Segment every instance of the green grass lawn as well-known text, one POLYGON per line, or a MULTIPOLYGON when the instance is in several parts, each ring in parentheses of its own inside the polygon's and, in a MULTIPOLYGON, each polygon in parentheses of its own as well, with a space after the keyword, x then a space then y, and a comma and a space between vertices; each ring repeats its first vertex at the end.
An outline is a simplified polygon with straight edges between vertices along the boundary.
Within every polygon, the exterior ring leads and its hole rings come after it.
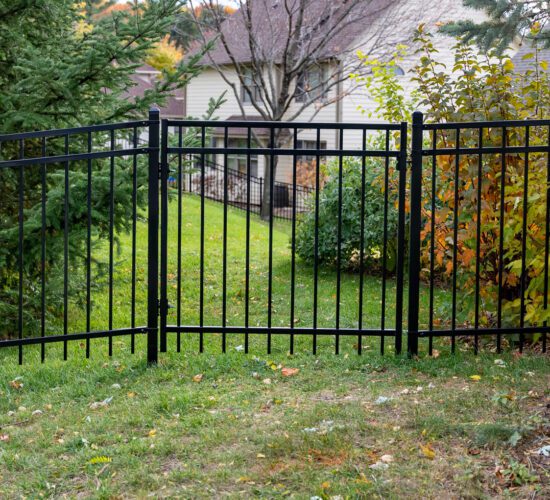
MULTIPOLYGON (((200 320, 199 296, 200 290, 200 199, 192 195, 184 195, 182 203, 181 242, 181 290, 180 325, 198 325, 200 320)), ((223 283, 223 209, 221 204, 205 201, 204 325, 222 325, 223 283)), ((245 325, 245 269, 246 215, 242 210, 228 208, 227 260, 227 326, 241 326, 245 325)), ((250 299, 249 322, 250 326, 268 326, 269 225, 252 214, 250 234, 250 299)), ((289 327, 291 323, 290 304, 291 282, 291 223, 277 220, 273 231, 273 260, 272 325, 289 327)), ((383 320, 385 329, 395 328, 395 303, 396 295, 395 276, 389 276, 386 281, 386 304, 382 311, 382 277, 368 275, 364 275, 363 305, 363 324, 365 328, 380 328, 383 320)), ((115 255, 113 328, 125 328, 131 324, 131 236, 120 234, 120 245, 115 255)), ((294 324, 296 328, 313 326, 314 269, 296 257, 295 309, 294 324)), ((171 307, 167 324, 178 325, 178 200, 173 199, 169 207, 168 256, 168 297, 171 307)), ((337 276, 334 269, 320 266, 319 270, 317 323, 319 327, 335 328, 336 323, 336 292, 337 276)), ((138 223, 136 253, 137 262, 136 305, 135 325, 146 325, 147 283, 147 221, 138 223)), ((359 275, 354 273, 341 273, 340 324, 341 328, 357 328, 359 312, 359 275)), ((95 275, 93 280, 91 330, 108 330, 108 308, 107 277, 95 275)), ((85 331, 86 327, 84 303, 71 302, 69 306, 69 333, 85 331)), ((435 298, 436 309, 449 311, 451 295, 438 289, 435 298)), ((289 336, 273 335, 273 351, 285 353, 289 348, 289 336)), ((266 352, 266 336, 251 335, 250 345, 251 351, 266 352)), ((220 350, 221 340, 218 335, 205 336, 205 349, 215 352, 220 350)), ((309 335, 296 339, 296 349, 311 352, 313 338, 309 335)), ((357 348, 357 337, 342 337, 340 342, 343 353, 357 348)), ((325 336, 318 339, 319 350, 334 350, 334 338, 325 336)), ((363 345, 366 350, 380 350, 380 340, 376 338, 364 338, 363 345)), ((186 349, 198 350, 198 335, 185 335, 186 349)), ((228 346, 233 347, 244 344, 243 335, 229 335, 228 346)), ((93 257, 104 262, 108 259, 108 248, 104 244, 93 257)), ((62 331, 59 323, 50 325, 49 334, 58 334, 62 331)), ((392 353, 394 345, 393 338, 387 337, 385 341, 386 350, 392 353)), ((428 293, 421 296, 423 310, 427 309, 428 293)), ((170 347, 175 347, 176 335, 170 334, 170 347)), ((57 356, 58 348, 48 346, 48 350, 57 356)), ((103 341, 93 341, 91 346, 103 346, 103 341)), ((407 290, 405 286, 404 295, 405 307, 407 302, 407 290)))
POLYGON ((141 355, 129 356, 125 342, 115 341, 116 361, 95 350, 90 361, 73 355, 69 361, 50 360, 43 365, 28 357, 25 367, 5 363, 0 371, 0 498, 168 498, 234 498, 251 497, 274 498, 549 498, 549 459, 536 454, 541 447, 550 444, 550 365, 545 357, 534 355, 447 355, 416 360, 371 354, 367 356, 322 354, 254 356, 232 351, 226 354, 167 353, 156 368, 147 368, 141 355), (284 378, 281 367, 299 368, 297 375, 284 378))

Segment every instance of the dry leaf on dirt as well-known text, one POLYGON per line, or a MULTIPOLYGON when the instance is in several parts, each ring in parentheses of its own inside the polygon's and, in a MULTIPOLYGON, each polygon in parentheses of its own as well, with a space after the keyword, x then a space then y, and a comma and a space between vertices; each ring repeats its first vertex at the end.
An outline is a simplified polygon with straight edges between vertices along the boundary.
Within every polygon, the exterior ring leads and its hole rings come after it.
POLYGON ((192 380, 197 383, 199 383, 201 382, 203 378, 203 374, 198 374, 194 376, 193 376, 192 380))
POLYGON ((478 381, 481 380, 481 376, 479 375, 473 375, 469 377, 470 379, 474 381, 478 381))
POLYGON ((298 374, 300 370, 297 368, 283 368, 281 371, 282 376, 285 377, 289 377, 294 376, 298 374))

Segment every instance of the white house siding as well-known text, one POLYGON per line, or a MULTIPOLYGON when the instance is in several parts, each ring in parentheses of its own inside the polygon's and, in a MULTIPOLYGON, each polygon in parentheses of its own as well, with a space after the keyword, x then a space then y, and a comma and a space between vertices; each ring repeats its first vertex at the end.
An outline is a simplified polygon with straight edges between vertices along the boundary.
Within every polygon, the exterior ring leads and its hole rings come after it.
MULTIPOLYGON (((454 62, 452 47, 455 43, 455 39, 437 34, 437 24, 451 20, 467 18, 480 20, 484 17, 477 11, 465 8, 460 0, 408 0, 398 6, 400 11, 392 21, 382 20, 383 28, 386 32, 382 36, 387 47, 394 47, 398 44, 412 45, 413 30, 422 22, 434 36, 434 43, 439 52, 434 56, 440 61, 445 63, 450 71, 454 62)), ((365 123, 382 121, 374 113, 377 104, 370 100, 364 88, 356 88, 342 99, 339 104, 330 104, 317 112, 313 107, 306 108, 295 121, 316 123, 323 122, 365 123), (338 114, 338 105, 341 109, 338 114)), ((219 96, 226 90, 226 101, 217 113, 220 120, 226 119, 233 115, 243 115, 233 92, 215 69, 207 68, 189 84, 187 92, 187 114, 198 118, 206 111, 210 98, 219 96)), ((414 54, 414 47, 410 47, 408 56, 400 65, 405 72, 404 76, 399 77, 408 95, 416 87, 408 71, 417 63, 419 55, 414 54)), ((277 181, 290 182, 292 177, 292 157, 280 157, 277 174, 277 181)), ((362 145, 361 132, 345 131, 343 146, 347 149, 360 149, 362 145)), ((358 40, 352 45, 366 53, 375 53, 376 49, 369 40, 369 33, 380 28, 373 25, 365 34, 363 41, 358 40)), ((321 134, 321 139, 329 150, 338 146, 337 130, 324 130, 321 134)), ((299 140, 316 140, 315 130, 302 130, 299 134, 299 140)), ((238 82, 236 72, 228 66, 224 75, 233 82, 238 82)), ((246 115, 253 116, 259 113, 250 105, 245 105, 246 115)), ((342 84, 345 93, 355 86, 354 82, 348 80, 342 84)), ((263 176, 264 159, 260 157, 258 167, 259 175, 263 176)), ((289 112, 290 116, 299 104, 297 102, 289 112)))

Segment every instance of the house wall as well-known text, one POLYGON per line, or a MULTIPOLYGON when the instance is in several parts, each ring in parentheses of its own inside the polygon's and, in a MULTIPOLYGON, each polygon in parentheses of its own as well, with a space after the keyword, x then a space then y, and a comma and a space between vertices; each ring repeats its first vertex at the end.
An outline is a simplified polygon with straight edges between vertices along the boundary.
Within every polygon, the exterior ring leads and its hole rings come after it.
MULTIPOLYGON (((440 0, 436 3, 431 0, 407 0, 387 18, 381 19, 366 30, 364 36, 353 42, 353 52, 350 57, 356 58, 356 49, 360 49, 365 53, 375 55, 381 59, 388 58, 398 44, 411 44, 414 29, 422 22, 434 36, 434 43, 439 52, 436 57, 447 65, 450 71, 454 62, 452 47, 455 43, 455 39, 437 34, 438 24, 452 20, 466 18, 480 20, 484 17, 478 12, 465 8, 460 0, 440 0), (383 40, 385 56, 378 53, 383 40), (377 33, 376 38, 371 35, 377 33)), ((305 109, 295 121, 316 123, 323 122, 363 123, 383 121, 375 112, 377 104, 370 99, 365 89, 359 88, 351 79, 342 83, 342 90, 345 95, 338 104, 334 103, 317 109, 313 106, 305 109)), ((199 117, 207 110, 209 98, 221 95, 226 90, 226 101, 216 114, 221 121, 233 115, 243 115, 232 89, 225 82, 215 69, 205 68, 205 70, 189 84, 187 92, 187 112, 189 116, 199 117)), ((398 77, 408 96, 415 87, 409 71, 416 63, 419 56, 414 53, 415 47, 409 47, 408 56, 399 64, 406 74, 398 77)), ((292 157, 280 157, 276 180, 290 183, 292 179, 292 157)), ((348 130, 344 134, 343 147, 347 149, 360 149, 362 145, 361 132, 348 130)), ((339 143, 337 130, 322 130, 321 141, 325 143, 328 149, 338 148, 339 143)), ((298 140, 316 140, 316 131, 303 129, 299 133, 298 140)), ((225 76, 240 87, 236 73, 230 66, 225 69, 225 76)), ((244 104, 247 116, 259 115, 251 104, 244 104)), ((289 117, 293 116, 300 103, 295 103, 288 112, 289 117)), ((264 158, 259 158, 259 174, 263 175, 264 158)), ((334 97, 337 88, 333 88, 328 98, 334 97)), ((347 66, 348 61, 344 61, 342 65, 347 66)))

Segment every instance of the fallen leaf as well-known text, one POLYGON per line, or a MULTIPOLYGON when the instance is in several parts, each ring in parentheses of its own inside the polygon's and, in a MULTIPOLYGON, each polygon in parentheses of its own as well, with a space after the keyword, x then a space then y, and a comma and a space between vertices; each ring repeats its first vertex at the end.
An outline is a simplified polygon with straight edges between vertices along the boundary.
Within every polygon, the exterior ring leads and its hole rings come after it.
POLYGON ((99 464, 106 464, 112 462, 112 460, 110 457, 106 456, 96 456, 89 460, 88 463, 92 465, 99 464))
POLYGON ((0 434, 0 441, 3 442, 8 442, 10 440, 10 436, 7 434, 0 434))
POLYGON ((394 461, 394 457, 393 456, 389 454, 385 454, 380 457, 380 461, 384 463, 390 463, 394 461))
POLYGON ((427 445, 420 445, 421 450, 424 456, 429 459, 432 460, 435 458, 436 454, 432 446, 428 443, 427 445))
POLYGON ((198 374, 194 376, 193 376, 192 380, 197 383, 199 383, 201 382, 203 378, 203 374, 198 374))
POLYGON ((257 458, 266 458, 266 456, 264 454, 260 453, 258 453, 257 456, 257 458))
POLYGON ((322 483, 321 486, 322 489, 326 489, 330 488, 331 484, 329 481, 326 481, 322 483))
POLYGON ((283 368, 281 371, 282 376, 285 377, 289 377, 294 376, 298 374, 300 370, 297 368, 283 368))
POLYGON ((474 381, 478 381, 481 380, 481 376, 479 375, 473 375, 469 377, 470 379, 474 381))
POLYGON ((267 378, 263 380, 263 383, 267 385, 270 385, 271 383, 271 379, 267 378))
POLYGON ((148 434, 149 437, 153 437, 157 434, 157 430, 155 429, 151 429, 148 434))
POLYGON ((238 478, 236 482, 239 483, 243 483, 254 484, 254 483, 250 477, 246 476, 242 476, 238 478))
POLYGON ((9 382, 11 387, 18 390, 22 388, 23 387, 23 383, 18 379, 17 378, 9 382))
POLYGON ((113 399, 113 397, 109 397, 105 399, 105 400, 97 402, 94 402, 89 405, 90 409, 97 409, 101 407, 106 407, 110 404, 113 399))
POLYGON ((128 392, 127 395, 130 398, 134 398, 136 395, 136 393, 131 391, 132 392, 128 392))

